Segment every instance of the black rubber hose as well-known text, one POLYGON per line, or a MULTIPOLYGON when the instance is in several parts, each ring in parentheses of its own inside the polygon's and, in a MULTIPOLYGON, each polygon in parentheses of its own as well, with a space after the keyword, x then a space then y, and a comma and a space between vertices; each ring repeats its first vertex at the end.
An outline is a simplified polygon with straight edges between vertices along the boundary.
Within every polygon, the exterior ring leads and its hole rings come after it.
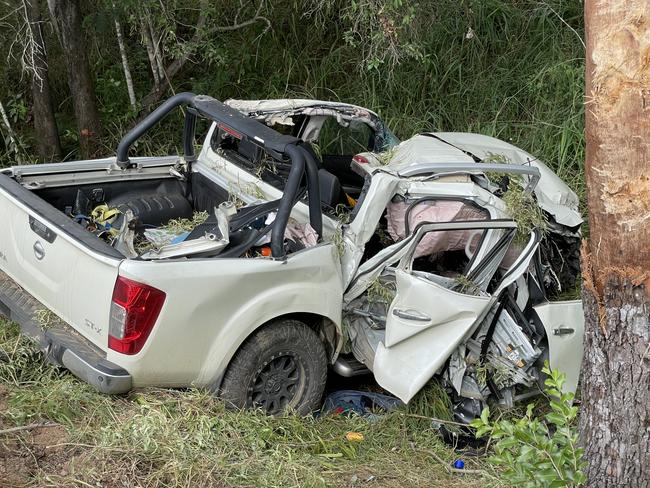
POLYGON ((277 215, 273 223, 273 227, 271 235, 271 244, 272 256, 275 258, 284 258, 284 233, 293 207, 295 202, 295 197, 297 193, 304 173, 305 167, 304 152, 294 145, 288 145, 285 150, 291 161, 291 169, 285 185, 283 196, 278 207, 277 215))
POLYGON ((322 236, 322 230, 323 226, 321 208, 320 185, 318 171, 318 167, 312 155, 306 148, 299 146, 300 151, 304 154, 307 175, 309 206, 309 212, 310 224, 320 239, 322 236))
POLYGON ((263 228, 251 234, 245 241, 230 249, 227 249, 223 252, 215 256, 217 257, 222 258, 235 258, 239 257, 250 249, 258 241, 272 229, 273 223, 271 223, 263 228))
POLYGON ((262 216, 277 210, 281 199, 275 200, 249 207, 245 207, 239 210, 230 220, 230 232, 235 232, 248 225, 262 216))
POLYGON ((180 105, 191 105, 196 94, 189 92, 182 92, 171 97, 153 111, 125 135, 120 142, 117 148, 117 163, 120 167, 125 168, 129 167, 129 160, 128 153, 131 145, 173 110, 180 105))

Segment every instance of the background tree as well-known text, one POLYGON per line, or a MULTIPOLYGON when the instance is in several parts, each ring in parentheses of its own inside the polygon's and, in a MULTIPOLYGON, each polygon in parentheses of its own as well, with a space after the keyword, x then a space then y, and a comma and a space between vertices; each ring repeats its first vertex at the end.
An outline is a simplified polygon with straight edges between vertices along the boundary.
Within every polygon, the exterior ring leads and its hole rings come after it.
POLYGON ((258 23, 265 24, 265 30, 271 27, 271 21, 261 13, 265 5, 265 0, 257 0, 257 4, 253 2, 241 2, 233 17, 234 22, 223 25, 223 18, 231 18, 231 15, 221 15, 225 9, 207 0, 199 0, 196 10, 196 19, 193 25, 187 25, 187 9, 182 10, 180 15, 175 15, 172 9, 167 8, 161 3, 140 6, 143 12, 142 23, 143 38, 146 46, 155 83, 148 94, 143 97, 142 106, 145 111, 149 109, 163 97, 175 77, 198 50, 209 50, 214 39, 209 39, 219 33, 236 31, 258 23), (179 26, 192 28, 186 39, 176 34, 182 31, 179 26), (161 25, 159 29, 154 28, 152 18, 159 19, 161 25), (163 59, 172 57, 166 68, 163 64, 163 59), (156 10, 161 10, 157 15, 151 16, 156 10))
POLYGON ((48 6, 60 40, 64 55, 65 63, 78 131, 81 156, 85 158, 96 156, 100 153, 100 145, 101 125, 95 97, 95 93, 88 60, 88 44, 84 38, 84 32, 82 28, 81 15, 78 0, 48 0, 48 6))
POLYGON ((130 69, 127 52, 122 31, 122 26, 119 17, 119 13, 116 7, 115 2, 111 2, 114 13, 114 21, 116 34, 122 63, 127 90, 131 107, 135 111, 137 108, 137 104, 131 71, 130 69))
POLYGON ((49 73, 47 55, 47 50, 43 34, 43 24, 38 0, 22 0, 22 9, 24 14, 25 30, 22 45, 23 50, 21 59, 23 68, 29 75, 31 79, 31 88, 36 144, 36 150, 41 160, 46 161, 61 160, 62 152, 50 91, 49 73))
MULTIPOLYGON (((218 99, 306 97, 351 102, 377 110, 397 135, 405 139, 417 132, 433 130, 478 132, 508 140, 545 160, 582 195, 584 136, 583 128, 584 52, 580 38, 583 28, 583 8, 580 0, 442 0, 425 4, 409 0, 377 0, 353 3, 345 0, 301 1, 220 0, 200 9, 198 0, 115 0, 139 111, 145 112, 143 101, 151 91, 158 97, 185 90, 212 95, 218 99), (199 42, 192 43, 200 15, 206 18, 199 42), (173 65, 180 67, 169 80, 164 71, 173 65)), ((79 0, 84 47, 100 119, 102 156, 112 155, 119 139, 134 121, 115 29, 112 0, 79 0)), ((6 58, 15 37, 13 9, 22 1, 0 0, 0 97, 12 126, 28 151, 36 152, 29 81, 14 58, 6 58)), ((67 81, 69 62, 51 28, 43 31, 47 47, 51 93, 64 153, 69 160, 81 158, 74 103, 67 81)), ((179 119, 173 116, 141 141, 137 151, 145 156, 180 150, 179 119)), ((16 163, 0 140, 0 166, 16 163)))
POLYGON ((650 131, 650 7, 646 0, 586 0, 585 15, 587 36, 586 131, 587 138, 586 171, 588 194, 590 237, 583 250, 584 300, 586 320, 585 354, 582 377, 581 434, 589 464, 588 473, 591 486, 650 486, 650 244, 650 146, 648 142, 650 131))

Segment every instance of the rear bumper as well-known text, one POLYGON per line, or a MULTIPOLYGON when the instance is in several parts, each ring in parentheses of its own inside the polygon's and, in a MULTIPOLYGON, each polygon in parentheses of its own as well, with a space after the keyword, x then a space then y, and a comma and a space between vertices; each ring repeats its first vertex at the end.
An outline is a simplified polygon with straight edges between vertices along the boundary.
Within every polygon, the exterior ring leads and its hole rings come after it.
POLYGON ((0 270, 0 314, 19 324, 21 328, 21 332, 37 341, 46 354, 49 360, 66 368, 80 379, 88 383, 101 392, 107 394, 119 394, 127 392, 132 389, 132 377, 125 369, 106 360, 104 353, 82 336, 74 331, 66 324, 59 322, 44 332, 36 317, 37 311, 47 309, 38 300, 19 286, 8 276, 0 270))

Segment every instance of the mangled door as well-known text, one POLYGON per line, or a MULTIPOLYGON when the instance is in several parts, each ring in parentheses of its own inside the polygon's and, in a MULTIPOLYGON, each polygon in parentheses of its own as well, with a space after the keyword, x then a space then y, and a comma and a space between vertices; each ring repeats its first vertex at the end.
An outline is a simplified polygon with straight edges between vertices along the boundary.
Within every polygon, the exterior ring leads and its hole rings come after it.
MULTIPOLYGON (((500 229, 504 236, 487 252, 481 254, 485 257, 478 263, 469 263, 465 268, 473 271, 449 276, 418 270, 414 264, 413 254, 420 239, 431 230, 424 226, 410 244, 408 252, 404 252, 395 271, 396 294, 387 312, 384 341, 378 344, 373 365, 373 374, 380 385, 407 403, 445 363, 456 347, 472 334, 496 304, 499 294, 527 270, 538 244, 538 238, 534 233, 526 245, 518 248, 515 257, 510 246, 514 232, 511 222, 480 222, 458 222, 454 224, 465 225, 465 229, 500 229), (492 279, 501 265, 500 281, 495 283, 492 279)), ((437 224, 438 228, 434 232, 444 231, 445 224, 437 224)))

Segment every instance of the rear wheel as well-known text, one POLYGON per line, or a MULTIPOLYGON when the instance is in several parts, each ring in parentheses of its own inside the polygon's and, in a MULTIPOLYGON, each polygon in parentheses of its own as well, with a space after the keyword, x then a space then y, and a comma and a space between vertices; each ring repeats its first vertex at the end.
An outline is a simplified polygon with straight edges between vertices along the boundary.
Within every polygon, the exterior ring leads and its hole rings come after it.
POLYGON ((316 333, 305 324, 297 320, 283 319, 265 326, 248 339, 236 354, 228 367, 221 386, 221 396, 232 406, 240 408, 260 408, 272 416, 289 409, 303 415, 307 414, 319 407, 324 389, 327 373, 327 360, 324 346, 316 333))

